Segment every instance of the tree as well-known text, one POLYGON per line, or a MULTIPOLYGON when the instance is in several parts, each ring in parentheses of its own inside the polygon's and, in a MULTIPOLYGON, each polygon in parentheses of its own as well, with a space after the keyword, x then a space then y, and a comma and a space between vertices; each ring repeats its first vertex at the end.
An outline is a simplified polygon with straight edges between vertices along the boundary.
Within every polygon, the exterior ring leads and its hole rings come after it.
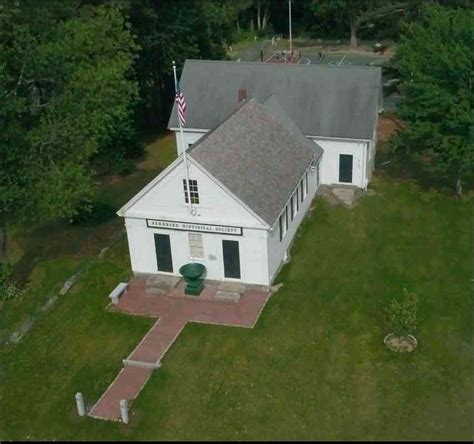
POLYGON ((247 6, 246 0, 235 2, 228 0, 211 1, 189 0, 164 0, 159 2, 152 0, 129 0, 126 10, 132 26, 131 30, 136 37, 140 49, 135 66, 140 89, 142 119, 148 127, 165 126, 168 120, 174 93, 174 85, 172 67, 172 61, 175 60, 179 70, 183 65, 187 58, 222 59, 226 57, 226 46, 231 42, 232 32, 236 26, 238 13, 247 6))
POLYGON ((5 256, 6 225, 32 219, 36 222, 74 215, 80 202, 91 197, 93 190, 93 173, 90 163, 91 158, 111 148, 111 142, 124 126, 130 125, 138 87, 132 78, 133 56, 136 46, 118 7, 78 7, 79 2, 66 2, 60 3, 43 1, 18 3, 4 2, 0 15, 0 99, 0 157, 2 161, 0 172, 0 258, 5 256))
POLYGON ((406 151, 416 157, 425 159, 424 166, 438 177, 450 181, 456 189, 458 194, 462 194, 462 180, 472 173, 473 148, 472 133, 474 122, 472 111, 473 100, 472 83, 473 47, 474 43, 472 30, 473 10, 454 10, 437 6, 429 6, 423 23, 413 22, 404 26, 403 34, 399 43, 394 64, 402 81, 400 87, 403 97, 399 112, 407 127, 391 142, 394 149, 406 151))
POLYGON ((342 26, 350 31, 350 47, 357 47, 357 33, 361 27, 371 24, 375 21, 379 21, 394 14, 401 14, 405 9, 417 1, 416 0, 406 1, 384 0, 311 0, 308 7, 319 21, 336 24, 336 29, 341 29, 342 26))

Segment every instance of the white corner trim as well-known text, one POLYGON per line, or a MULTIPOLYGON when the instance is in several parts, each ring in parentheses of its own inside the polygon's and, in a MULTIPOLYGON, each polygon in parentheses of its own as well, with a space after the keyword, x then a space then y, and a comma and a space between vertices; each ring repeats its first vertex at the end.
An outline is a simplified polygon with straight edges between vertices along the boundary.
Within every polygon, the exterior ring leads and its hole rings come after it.
POLYGON ((318 139, 325 140, 345 141, 356 142, 363 142, 372 141, 372 139, 362 139, 348 138, 336 137, 320 136, 306 135, 307 138, 318 141, 318 139))
MULTIPOLYGON (((183 128, 183 132, 197 132, 206 133, 210 130, 208 129, 187 128, 183 128)), ((180 131, 180 128, 178 127, 169 127, 169 130, 176 131, 174 132, 180 131)))

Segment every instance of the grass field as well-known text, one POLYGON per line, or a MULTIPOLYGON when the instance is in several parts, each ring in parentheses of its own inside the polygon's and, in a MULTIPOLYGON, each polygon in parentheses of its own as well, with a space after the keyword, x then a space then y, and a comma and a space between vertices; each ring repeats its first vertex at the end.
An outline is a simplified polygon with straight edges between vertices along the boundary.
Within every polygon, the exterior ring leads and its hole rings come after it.
MULTIPOLYGON (((124 358, 151 325, 152 320, 106 312, 107 295, 117 282, 130 275, 126 239, 120 236, 104 259, 96 259, 96 253, 107 240, 91 233, 68 233, 77 245, 61 247, 56 237, 67 236, 69 228, 60 236, 53 232, 50 243, 56 243, 58 249, 35 250, 31 266, 33 292, 24 304, 34 306, 34 299, 71 272, 80 263, 89 265, 82 279, 55 307, 41 317, 28 337, 18 345, 2 349, 1 439, 130 440, 213 440, 222 439, 409 440, 472 439, 472 304, 470 283, 471 201, 453 199, 431 191, 421 191, 413 182, 378 175, 371 184, 377 195, 364 197, 353 211, 331 206, 321 200, 315 201, 311 215, 299 229, 290 264, 285 266, 277 280, 285 285, 271 298, 254 330, 194 324, 186 327, 164 359, 163 368, 154 375, 132 407, 132 422, 127 426, 76 416, 74 393, 81 390, 88 402, 93 403, 115 377, 124 358), (399 293, 404 285, 420 295, 419 348, 411 355, 395 354, 383 347, 382 339, 387 332, 383 312, 388 300, 399 293)), ((155 141, 150 156, 132 176, 110 179, 103 192, 120 205, 173 157, 171 137, 155 141)), ((19 263, 29 252, 26 244, 19 242, 16 255, 19 263)), ((22 302, 4 308, 23 313, 22 302)), ((111 232, 122 230, 119 222, 107 224, 111 232)))

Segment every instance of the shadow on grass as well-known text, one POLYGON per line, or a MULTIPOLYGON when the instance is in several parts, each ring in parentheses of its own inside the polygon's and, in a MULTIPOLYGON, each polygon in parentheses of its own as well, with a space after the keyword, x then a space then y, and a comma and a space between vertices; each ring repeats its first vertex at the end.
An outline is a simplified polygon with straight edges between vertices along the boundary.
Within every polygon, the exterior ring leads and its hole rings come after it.
MULTIPOLYGON (((422 161, 414 158, 406 153, 396 153, 389 149, 386 143, 382 143, 378 145, 375 161, 375 166, 377 174, 401 181, 411 181, 417 184, 422 191, 429 191, 435 189, 448 197, 454 198, 458 196, 455 191, 454 184, 445 178, 428 171, 422 161)), ((465 191, 474 190, 474 176, 463 182, 463 187, 465 191)))
MULTIPOLYGON (((13 278, 19 282, 25 282, 34 268, 41 262, 61 258, 65 256, 88 257, 97 255, 101 249, 113 242, 117 233, 121 231, 123 221, 117 216, 113 216, 109 221, 89 226, 83 225, 74 226, 69 224, 67 220, 62 220, 41 224, 36 223, 14 227, 11 232, 11 242, 13 262, 13 278)), ((136 160, 138 168, 133 172, 125 176, 113 175, 106 175, 98 178, 99 182, 96 198, 106 203, 117 210, 176 158, 175 138, 172 132, 147 132, 142 134, 142 141, 146 144, 145 153, 141 158, 136 160)))

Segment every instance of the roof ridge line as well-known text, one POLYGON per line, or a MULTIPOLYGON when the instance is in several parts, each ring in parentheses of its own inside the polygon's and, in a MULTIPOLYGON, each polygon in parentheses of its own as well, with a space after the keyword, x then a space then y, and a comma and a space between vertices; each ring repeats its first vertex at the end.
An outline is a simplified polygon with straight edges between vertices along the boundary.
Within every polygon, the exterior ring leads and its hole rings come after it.
POLYGON ((257 65, 277 67, 289 66, 308 67, 323 69, 343 68, 347 70, 350 69, 381 69, 381 66, 360 66, 356 65, 344 66, 324 64, 310 64, 288 63, 267 63, 259 61, 248 61, 226 60, 197 59, 185 59, 185 63, 190 62, 225 64, 238 64, 257 65))

